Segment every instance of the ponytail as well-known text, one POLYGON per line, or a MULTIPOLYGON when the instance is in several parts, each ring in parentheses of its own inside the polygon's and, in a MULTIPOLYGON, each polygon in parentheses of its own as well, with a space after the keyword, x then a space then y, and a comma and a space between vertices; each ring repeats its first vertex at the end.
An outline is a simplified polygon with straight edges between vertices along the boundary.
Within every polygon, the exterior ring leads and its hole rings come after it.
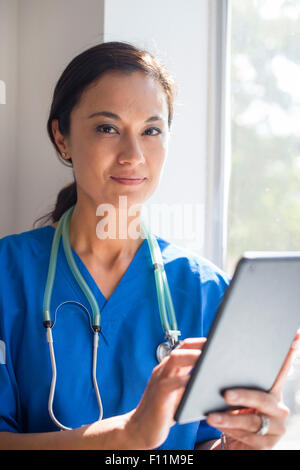
POLYGON ((76 204, 77 200, 77 188, 75 181, 60 190, 59 194, 58 194, 54 210, 47 214, 37 219, 34 223, 34 228, 38 222, 41 221, 39 225, 40 227, 44 225, 48 222, 53 223, 58 222, 62 215, 71 207, 76 204))
POLYGON ((73 182, 67 186, 62 189, 59 193, 57 197, 55 208, 52 214, 52 216, 53 222, 57 222, 66 211, 71 207, 76 204, 77 200, 77 193, 76 182, 73 182))

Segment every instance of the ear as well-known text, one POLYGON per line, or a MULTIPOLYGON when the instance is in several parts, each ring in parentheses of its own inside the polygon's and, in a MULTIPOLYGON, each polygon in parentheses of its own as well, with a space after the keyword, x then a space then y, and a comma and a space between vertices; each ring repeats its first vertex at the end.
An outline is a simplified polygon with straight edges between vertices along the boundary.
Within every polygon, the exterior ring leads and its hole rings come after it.
POLYGON ((51 125, 53 136, 55 140, 55 142, 61 153, 64 153, 68 154, 68 148, 67 143, 65 138, 61 133, 59 129, 58 123, 58 119, 53 119, 51 123, 51 125))

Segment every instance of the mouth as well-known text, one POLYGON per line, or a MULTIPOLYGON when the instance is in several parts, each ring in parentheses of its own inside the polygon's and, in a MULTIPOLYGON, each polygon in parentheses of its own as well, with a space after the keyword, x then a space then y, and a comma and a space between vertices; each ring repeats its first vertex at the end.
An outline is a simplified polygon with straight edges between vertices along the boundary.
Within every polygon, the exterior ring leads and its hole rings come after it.
POLYGON ((119 177, 115 177, 111 176, 111 179, 120 184, 131 185, 138 185, 142 183, 147 179, 145 178, 131 178, 119 177))

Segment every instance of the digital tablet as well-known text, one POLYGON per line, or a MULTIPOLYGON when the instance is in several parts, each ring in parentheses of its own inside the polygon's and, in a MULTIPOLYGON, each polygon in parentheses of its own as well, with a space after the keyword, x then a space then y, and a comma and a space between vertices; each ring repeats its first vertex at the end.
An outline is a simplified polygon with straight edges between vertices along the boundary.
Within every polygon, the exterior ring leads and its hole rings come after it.
POLYGON ((174 417, 176 422, 185 423, 205 419, 210 412, 233 409, 224 401, 223 394, 226 389, 239 388, 257 389, 267 392, 271 389, 300 326, 300 252, 258 253, 246 253, 238 263, 235 273, 219 307, 202 352, 194 368, 174 417))

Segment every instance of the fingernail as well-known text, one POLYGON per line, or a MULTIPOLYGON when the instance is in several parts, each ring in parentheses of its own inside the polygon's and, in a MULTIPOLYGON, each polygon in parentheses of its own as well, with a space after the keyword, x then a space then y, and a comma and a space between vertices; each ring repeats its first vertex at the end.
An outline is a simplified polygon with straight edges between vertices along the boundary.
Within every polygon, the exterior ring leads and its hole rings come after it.
POLYGON ((237 401, 238 399, 238 393, 235 391, 228 391, 226 394, 227 398, 231 401, 237 401))

